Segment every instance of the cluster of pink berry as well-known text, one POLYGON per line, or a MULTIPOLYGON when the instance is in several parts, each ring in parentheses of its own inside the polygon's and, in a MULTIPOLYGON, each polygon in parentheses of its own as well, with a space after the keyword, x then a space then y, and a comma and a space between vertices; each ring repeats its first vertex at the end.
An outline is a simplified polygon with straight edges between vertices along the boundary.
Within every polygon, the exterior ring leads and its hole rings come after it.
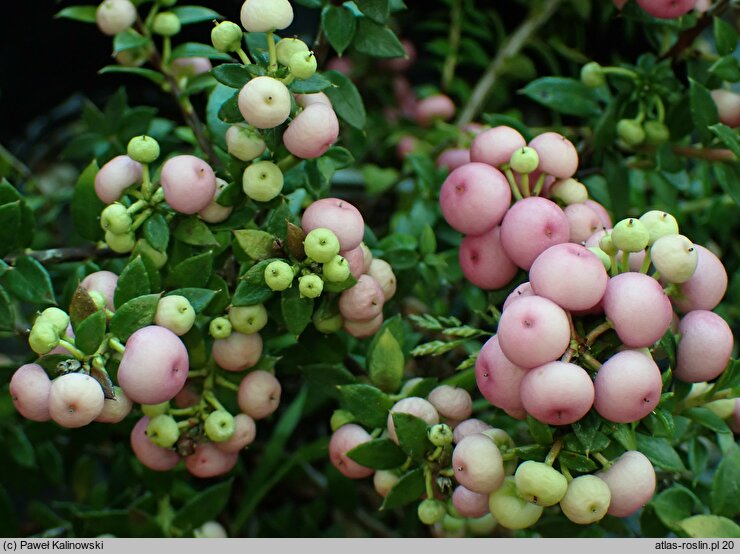
MULTIPOLYGON (((682 16, 693 10, 704 12, 709 8, 711 2, 704 0, 636 0, 637 4, 647 13, 655 17, 663 19, 674 19, 682 16)), ((621 10, 629 0, 613 0, 614 5, 621 10)))

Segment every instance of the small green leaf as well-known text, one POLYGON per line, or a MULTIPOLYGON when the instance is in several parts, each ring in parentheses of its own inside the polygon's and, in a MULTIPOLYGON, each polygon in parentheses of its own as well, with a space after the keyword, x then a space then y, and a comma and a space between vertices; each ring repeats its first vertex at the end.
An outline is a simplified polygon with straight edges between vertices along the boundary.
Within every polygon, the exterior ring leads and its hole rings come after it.
POLYGON ((21 256, 16 259, 15 266, 0 277, 0 283, 11 293, 22 301, 34 304, 56 304, 52 283, 48 272, 37 260, 28 256, 21 256))
POLYGON ((75 329, 75 346, 88 355, 95 353, 105 337, 106 327, 106 315, 104 311, 97 311, 78 324, 75 329))
POLYGON ((110 322, 110 330, 113 335, 122 341, 126 341, 133 333, 139 329, 152 324, 154 320, 157 306, 160 296, 159 294, 150 294, 131 299, 117 309, 110 322))
POLYGON ((211 46, 206 44, 192 42, 188 42, 179 45, 172 50, 172 59, 192 57, 205 57, 210 59, 232 61, 233 59, 229 54, 223 53, 211 46))
POLYGON ((0 285, 0 331, 12 332, 15 328, 15 310, 10 298, 4 288, 0 285))
POLYGON ((650 502, 660 520, 668 527, 674 529, 680 521, 690 516, 697 509, 701 509, 702 504, 695 494, 688 489, 680 485, 676 484, 656 495, 650 502))
POLYGON ((691 538, 740 538, 740 526, 735 522, 725 517, 713 515, 696 515, 680 521, 677 525, 691 538))
POLYGON ((150 43, 150 39, 142 35, 133 29, 129 29, 117 34, 114 38, 113 44, 114 54, 133 49, 140 49, 145 47, 150 43))
POLYGON ((357 25, 354 15, 344 6, 335 6, 329 5, 322 11, 322 28, 327 39, 330 44, 337 52, 341 56, 351 42, 356 31, 357 25))
POLYGON ((393 58, 402 57, 406 55, 405 49, 397 37, 389 27, 385 25, 379 24, 366 17, 359 19, 358 24, 353 43, 354 47, 360 52, 372 56, 380 58, 393 58))
POLYGON ((366 16, 378 24, 383 24, 387 21, 389 13, 389 4, 388 0, 354 0, 359 10, 366 16))
POLYGON ((403 353, 400 345, 388 329, 387 329, 380 334, 378 339, 368 353, 368 372, 372 383, 385 392, 396 392, 400 386, 405 363, 403 353))
POLYGON ((185 297, 189 302, 196 313, 201 313, 215 297, 218 291, 211 290, 206 288, 180 288, 166 293, 165 296, 176 295, 185 297))
POLYGON ((170 234, 169 227, 164 217, 159 213, 155 213, 147 219, 143 225, 143 234, 148 243, 155 249, 161 252, 166 251, 169 241, 170 234))
POLYGON ((311 317, 313 313, 314 300, 311 298, 305 298, 301 297, 298 287, 291 287, 282 292, 281 297, 281 312, 287 328, 290 333, 297 336, 301 334, 306 327, 311 321, 311 317))
POLYGON ((740 78, 740 61, 733 55, 728 55, 720 58, 710 66, 709 70, 711 74, 722 80, 730 82, 737 82, 740 78))
POLYGON ((193 529, 198 527, 210 520, 215 520, 222 512, 226 506, 230 498, 233 478, 226 481, 216 484, 191 497, 186 503, 176 514, 171 524, 181 529, 193 529))
POLYGON ((200 6, 174 6, 171 11, 175 13, 180 21, 181 25, 187 25, 207 21, 223 19, 221 15, 217 12, 208 8, 200 6))
POLYGON ((149 279, 148 274, 141 256, 138 256, 126 266, 119 277, 114 295, 114 306, 121 306, 129 300, 136 297, 152 292, 149 279))
POLYGON ((734 26, 720 17, 713 17, 713 31, 717 53, 722 56, 733 54, 737 47, 738 39, 738 34, 734 26))
POLYGON ((676 451, 665 438, 659 438, 650 436, 640 433, 636 433, 638 449, 656 466, 667 471, 683 471, 686 469, 680 457, 676 451))
POLYGON ((296 80, 289 85, 289 90, 296 94, 311 94, 323 91, 332 86, 332 82, 319 73, 316 73, 307 79, 302 79, 296 80))
POLYGON ((565 465, 570 469, 580 472, 591 472, 596 470, 598 466, 595 462, 586 456, 574 452, 566 451, 561 451, 558 457, 559 463, 565 465))
POLYGON ((372 385, 362 384, 352 384, 339 387, 341 398, 342 407, 354 414, 358 423, 371 428, 381 427, 383 428, 387 425, 388 413, 394 403, 391 398, 372 385))
POLYGON ((518 92, 559 113, 584 117, 596 116, 602 114, 602 109, 599 105, 595 92, 578 80, 559 77, 544 77, 531 82, 518 92))
POLYGON ((425 482, 422 468, 416 468, 404 474, 389 492, 382 504, 380 510, 386 510, 403 506, 418 501, 425 490, 425 482))
POLYGON ((234 63, 226 63, 215 67, 212 71, 213 76, 221 83, 231 88, 240 89, 252 78, 252 74, 243 65, 234 63))
POLYGON ((17 200, 0 206, 0 227, 4 232, 4 239, 0 245, 0 256, 4 256, 11 252, 15 249, 17 242, 17 238, 23 234, 21 231, 21 201, 17 200))
POLYGON ((731 431, 725 421, 707 408, 703 407, 694 407, 684 411, 683 414, 697 423, 717 433, 722 433, 731 434, 731 431))
POLYGON ((251 259, 258 260, 263 260, 270 257, 273 252, 273 248, 275 241, 275 237, 271 234, 264 231, 248 229, 249 230, 235 230, 234 234, 238 244, 251 259))
POLYGON ((232 303, 235 306, 247 306, 262 303, 272 296, 273 292, 265 283, 264 276, 265 267, 275 260, 269 259, 259 262, 250 268, 241 279, 233 296, 232 303))
POLYGON ((298 367, 308 382, 317 387, 330 396, 338 399, 341 393, 338 389, 338 385, 345 385, 357 382, 355 378, 343 365, 335 364, 316 363, 298 367))
POLYGON ((433 446, 428 438, 427 431, 428 426, 425 421, 411 414, 391 411, 395 430, 401 449, 405 452, 412 458, 418 461, 423 460, 425 455, 433 446))
POLYGON ((690 110, 696 133, 702 143, 709 143, 713 135, 710 129, 711 126, 716 125, 719 121, 718 111, 715 103, 711 96, 710 92, 701 83, 690 78, 689 98, 690 102, 690 110))
POLYGON ((108 65, 99 70, 99 74, 118 73, 122 73, 136 75, 147 79, 160 86, 165 82, 165 78, 163 74, 153 70, 145 68, 114 65, 108 65))
POLYGON ((197 288, 204 287, 208 281, 212 272, 213 264, 213 254, 210 250, 198 255, 188 258, 177 264, 172 270, 167 279, 167 281, 171 287, 190 288, 197 288))
POLYGON ((61 10, 55 14, 55 18, 65 18, 87 23, 96 23, 96 13, 98 6, 92 5, 81 5, 79 6, 71 6, 61 10))
POLYGON ((539 421, 530 415, 527 415, 527 422, 530 434, 535 441, 539 444, 548 446, 553 443, 553 437, 552 428, 548 425, 539 421))
POLYGON ((735 156, 740 160, 740 139, 738 139, 737 133, 724 124, 719 123, 711 126, 709 128, 727 147, 731 149, 735 156))
POLYGON ((728 456, 723 458, 718 467, 712 481, 711 494, 711 503, 712 513, 733 518, 740 514, 740 503, 737 502, 740 497, 740 448, 728 456))
POLYGON ((218 115, 219 120, 226 123, 238 123, 244 120, 238 105, 239 90, 223 102, 219 108, 218 115))
POLYGON ((97 196, 94 187, 94 183, 98 168, 97 163, 93 160, 80 175, 76 184, 71 207, 71 213, 75 229, 82 238, 94 241, 102 239, 103 232, 99 222, 99 216, 105 205, 97 196))
POLYGON ((209 228, 202 220, 196 217, 191 217, 181 221, 175 229, 174 234, 175 238, 187 244, 198 246, 219 246, 218 242, 209 228))
POLYGON ((688 461, 689 467, 693 475, 693 483, 696 484, 700 477, 707 467, 709 457, 709 453, 708 449, 700 439, 700 437, 693 437, 688 443, 688 461))
POLYGON ((12 457, 17 464, 25 468, 33 468, 37 467, 36 458, 32 443, 25 432, 23 428, 17 425, 7 425, 3 427, 5 438, 4 444, 7 451, 12 457))
POLYGON ((401 466, 405 461, 407 457, 401 448, 389 438, 379 438, 363 443, 359 445, 347 452, 347 456, 361 465, 375 469, 388 470, 401 466))

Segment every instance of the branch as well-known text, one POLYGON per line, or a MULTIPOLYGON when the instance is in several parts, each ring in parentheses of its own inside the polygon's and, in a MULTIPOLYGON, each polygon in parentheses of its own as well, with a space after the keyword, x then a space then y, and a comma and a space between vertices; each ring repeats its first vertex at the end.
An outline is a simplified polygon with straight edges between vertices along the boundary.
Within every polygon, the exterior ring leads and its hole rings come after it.
POLYGON ((712 24, 714 16, 719 16, 726 10, 729 5, 729 0, 721 0, 709 10, 701 15, 694 27, 688 29, 681 34, 674 45, 664 54, 660 58, 661 60, 670 58, 675 61, 680 57, 683 52, 691 46, 698 36, 699 36, 712 24))
POLYGON ((704 148, 698 148, 687 146, 675 146, 671 149, 675 154, 680 155, 685 157, 701 159, 711 161, 732 161, 736 159, 734 153, 728 149, 704 148))
POLYGON ((548 0, 540 10, 534 10, 502 46, 475 87, 469 101, 460 114, 456 124, 461 127, 471 122, 481 111, 490 93, 497 81, 501 70, 507 60, 519 53, 530 39, 544 23, 548 21, 561 4, 563 0, 548 0))
POLYGON ((124 256, 114 252, 108 248, 99 248, 93 244, 85 246, 76 247, 57 248, 37 251, 29 251, 19 254, 15 254, 5 257, 4 261, 9 264, 14 264, 17 259, 21 256, 27 256, 32 258, 44 265, 49 265, 57 263, 73 261, 79 261, 94 258, 110 258, 124 256))

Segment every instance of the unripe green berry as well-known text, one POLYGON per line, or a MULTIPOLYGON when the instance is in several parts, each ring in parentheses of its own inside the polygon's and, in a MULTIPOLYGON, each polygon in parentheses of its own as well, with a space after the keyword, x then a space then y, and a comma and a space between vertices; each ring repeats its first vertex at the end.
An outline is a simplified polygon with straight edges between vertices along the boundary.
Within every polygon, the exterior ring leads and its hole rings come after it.
POLYGON ((477 536, 490 536, 496 528, 497 523, 492 514, 488 513, 483 516, 478 518, 471 518, 467 520, 467 529, 473 534, 477 536))
POLYGON ((232 325, 228 318, 224 317, 217 317, 212 320, 209 325, 209 332, 211 336, 215 339, 226 339, 231 335, 232 331, 232 325))
POLYGON ((229 308, 228 317, 233 329, 241 333, 250 334, 258 332, 266 325, 268 318, 267 312, 263 304, 258 305, 234 307, 229 308))
POLYGON ((266 266, 264 276, 265 282, 270 289, 274 291, 283 291, 291 286, 294 276, 292 267, 287 263, 281 260, 275 260, 266 266))
POLYGON ((216 410, 208 415, 204 424, 206 436, 213 442, 223 442, 231 438, 235 430, 235 424, 234 417, 227 410, 216 410))
POLYGON ((59 336, 63 336, 68 328, 70 321, 69 315, 61 309, 54 307, 48 307, 40 315, 37 321, 41 320, 49 322, 54 328, 59 336))
POLYGON ((284 38, 277 42, 276 49, 277 59, 280 64, 285 66, 289 66, 292 56, 298 53, 308 53, 309 49, 306 43, 296 38, 284 38))
POLYGON ((170 405, 169 400, 161 403, 148 405, 144 404, 141 405, 141 409, 143 414, 151 418, 155 418, 156 416, 165 414, 168 412, 170 405))
POLYGON ((313 260, 320 263, 326 263, 331 261, 340 251, 340 244, 336 235, 329 229, 320 227, 309 232, 304 241, 304 249, 307 256, 313 260))
POLYGON ((643 250, 647 247, 650 237, 648 229, 639 219, 633 218, 626 218, 617 223, 612 230, 611 237, 614 247, 625 252, 638 252, 643 250))
POLYGON ((29 345, 34 352, 40 355, 45 355, 56 347, 59 343, 60 338, 58 332, 53 323, 47 320, 36 321, 29 336, 29 345))
POLYGON ((557 504, 564 496, 568 487, 568 481, 561 473, 545 463, 528 460, 519 465, 515 474, 515 484, 520 497, 534 504, 545 507, 557 504))
POLYGON ((642 215, 639 219, 646 227, 649 233, 649 240, 648 245, 651 246, 655 241, 664 236, 678 234, 679 230, 678 224, 674 216, 666 212, 658 210, 651 210, 642 215))
POLYGON ((154 33, 167 37, 173 36, 179 33, 181 29, 181 22, 175 13, 171 12, 163 12, 156 15, 154 19, 152 29, 154 33))
POLYGON ((170 448, 177 442, 180 432, 176 421, 172 416, 164 414, 160 414, 151 419, 147 425, 146 434, 150 441, 155 444, 164 448, 170 448))
POLYGON ((282 172, 277 165, 269 161, 261 161, 250 164, 244 171, 242 181, 243 189, 246 195, 253 200, 261 202, 266 202, 273 199, 279 195, 282 190, 284 182, 284 178, 282 172))
POLYGON ((177 335, 180 336, 188 332, 192 327, 195 321, 196 316, 195 311, 187 298, 180 295, 170 295, 161 298, 158 303, 155 315, 155 324, 167 328, 177 335))
POLYGON ((430 427, 428 431, 428 437, 431 443, 435 446, 445 446, 451 444, 453 440, 453 435, 452 430, 447 424, 437 424, 430 427))
POLYGON ((698 264, 698 253, 692 241, 685 236, 676 234, 662 237, 655 242, 650 248, 652 263, 660 274, 662 278, 672 283, 684 283, 692 277, 698 264))
POLYGON ((670 138, 670 132, 667 126, 663 122, 657 121, 648 121, 643 125, 646 137, 646 142, 651 145, 659 146, 667 142, 670 138))
POLYGON ((321 316, 317 310, 314 314, 312 319, 315 327, 319 332, 326 334, 332 334, 337 332, 342 328, 344 321, 343 317, 339 313, 331 315, 325 314, 325 318, 321 316))
POLYGON ((432 525, 442 520, 446 514, 445 504, 441 501, 436 499, 426 499, 420 503, 417 510, 418 519, 425 525, 432 525))
POLYGON ((465 519, 453 516, 449 514, 445 514, 442 520, 442 527, 446 532, 455 534, 460 536, 464 535, 466 524, 465 519))
POLYGON ((302 52, 297 52, 290 58, 289 67, 290 73, 299 79, 307 79, 314 75, 317 69, 317 62, 313 52, 306 53, 302 52))
POLYGON ((142 164, 148 164, 154 162, 160 156, 160 147, 158 141, 150 136, 143 135, 132 138, 129 142, 127 148, 127 153, 129 157, 142 164))
POLYGON ((560 502, 561 509, 566 517, 573 522, 584 525, 597 522, 605 516, 609 507, 611 499, 611 492, 607 484, 596 475, 582 475, 572 480, 568 485, 566 494, 560 502))
POLYGON ((336 409, 333 413, 330 419, 330 426, 333 433, 335 431, 346 424, 351 423, 355 421, 355 416, 350 412, 346 410, 340 409, 336 409))
POLYGON ((251 161, 262 155, 266 148, 266 144, 257 131, 251 128, 235 125, 231 125, 227 131, 225 136, 227 147, 229 153, 242 161, 251 161))
POLYGON ((614 244, 612 239, 611 234, 605 234, 599 241, 599 248, 605 253, 609 256, 614 256, 618 253, 618 248, 614 244))
POLYGON ((102 229, 117 235, 126 234, 130 232, 132 224, 132 219, 125 206, 119 203, 114 203, 107 206, 101 213, 100 220, 102 229))
POLYGON ((230 21, 223 21, 214 27, 211 32, 211 38, 214 48, 221 52, 233 52, 240 49, 243 33, 239 25, 230 21))
POLYGON ((591 88, 595 88, 603 85, 606 81, 602 66, 596 62, 589 62, 582 67, 580 75, 582 83, 591 88))
POLYGON ((350 268, 346 259, 340 255, 335 255, 330 261, 323 264, 322 273, 323 277, 329 282, 335 282, 340 283, 345 281, 350 275, 350 268))
POLYGON ((599 247, 588 247, 588 249, 596 255, 600 260, 604 266, 605 270, 608 272, 611 268, 611 260, 609 256, 599 247))
POLYGON ((157 250, 151 246, 147 240, 143 239, 139 239, 136 244, 132 253, 133 256, 140 255, 150 260, 156 269, 161 269, 167 263, 168 257, 167 253, 157 250))
POLYGON ((539 156, 536 150, 530 147, 524 146, 514 151, 510 159, 510 166, 513 171, 523 174, 529 174, 536 170, 539 164, 539 156))
POLYGON ((585 202, 588 198, 588 191, 584 184, 573 178, 559 180, 554 182, 550 188, 549 193, 550 198, 559 200, 567 205, 585 202))
POLYGON ((639 121, 631 119, 622 119, 617 124, 616 130, 619 137, 623 142, 629 146, 636 146, 643 143, 646 137, 646 134, 642 126, 639 121))
POLYGON ((117 253, 128 253, 132 251, 135 246, 136 242, 134 233, 115 234, 110 231, 106 231, 105 236, 105 241, 111 250, 117 253))
POLYGON ((312 298, 316 298, 320 296, 323 290, 323 281, 317 274, 309 274, 299 278, 299 291, 301 297, 312 298))

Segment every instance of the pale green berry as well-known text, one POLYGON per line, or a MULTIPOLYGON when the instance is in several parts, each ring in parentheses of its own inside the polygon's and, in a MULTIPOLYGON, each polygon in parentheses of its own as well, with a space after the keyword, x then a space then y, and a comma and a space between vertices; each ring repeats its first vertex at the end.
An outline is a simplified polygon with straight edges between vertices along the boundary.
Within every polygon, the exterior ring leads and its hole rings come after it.
POLYGON ((233 329, 241 333, 250 334, 258 332, 266 325, 268 318, 267 312, 263 304, 248 306, 230 307, 228 313, 228 317, 233 329))
POLYGON ((674 216, 666 212, 658 210, 651 210, 642 215, 639 219, 646 227, 649 233, 649 240, 648 245, 652 245, 655 241, 664 236, 678 234, 679 230, 678 224, 674 216))
POLYGON ((290 73, 299 79, 307 79, 314 75, 317 69, 317 62, 313 52, 297 52, 290 58, 289 67, 290 73))
POLYGON ((524 146, 514 151, 511 156, 510 161, 510 166, 513 171, 523 174, 529 174, 536 170, 539 164, 539 156, 536 150, 530 147, 524 146))
POLYGON ((667 126, 663 122, 657 121, 649 121, 644 124, 644 129, 646 137, 646 142, 651 145, 659 146, 669 141, 670 139, 670 132, 667 126))
POLYGON ((153 32, 162 36, 169 37, 173 36, 179 33, 181 29, 181 23, 177 15, 172 12, 162 12, 155 16, 152 27, 153 32))
POLYGON ((490 536, 496 528, 497 523, 492 514, 488 513, 478 518, 471 518, 467 520, 467 529, 473 534, 477 536, 490 536))
POLYGON ((37 320, 32 329, 28 339, 29 345, 34 352, 40 355, 44 355, 51 351, 59 344, 60 338, 59 333, 53 323, 47 320, 37 320))
POLYGON ((180 295, 171 295, 160 298, 155 314, 155 324, 168 329, 179 336, 183 335, 191 329, 195 321, 196 316, 195 311, 188 299, 180 295))
POLYGON ((162 252, 154 248, 144 239, 139 239, 136 244, 132 252, 132 256, 141 255, 151 261, 156 269, 161 269, 168 262, 168 256, 166 252, 162 252))
POLYGON ((346 259, 340 255, 335 255, 330 261, 323 264, 322 271, 322 275, 327 281, 341 283, 348 279, 350 275, 350 268, 346 259))
POLYGON ((442 520, 442 527, 446 532, 454 534, 457 536, 464 536, 466 525, 465 519, 454 516, 446 513, 442 520))
POLYGON ((155 418, 156 416, 165 414, 168 412, 170 405, 169 400, 164 402, 150 405, 144 404, 141 405, 141 409, 143 414, 151 418, 155 418))
POLYGON ((308 274, 299 278, 299 290, 301 297, 312 298, 316 298, 320 296, 323 290, 323 281, 317 274, 308 274))
POLYGON ((299 52, 308 53, 309 49, 306 43, 296 38, 284 38, 277 42, 276 49, 277 59, 279 63, 285 66, 289 66, 292 56, 299 52))
POLYGON ((211 336, 215 339, 226 339, 231 335, 232 331, 232 325, 228 318, 224 317, 217 317, 212 320, 209 325, 209 332, 211 336))
POLYGON ((227 410, 216 410, 208 415, 204 424, 206 436, 213 442, 223 442, 231 438, 235 430, 235 424, 234 417, 227 410))
POLYGON ((631 119, 622 119, 617 124, 616 128, 618 136, 623 142, 629 146, 636 146, 643 143, 646 137, 646 134, 642 126, 639 121, 631 119))
POLYGON ((605 234, 599 241, 599 248, 605 253, 609 256, 615 256, 619 249, 615 247, 612 239, 611 234, 605 234))
POLYGON ((178 425, 171 415, 161 414, 154 417, 147 423, 146 434, 150 441, 155 444, 164 448, 170 448, 177 442, 180 433, 178 425))
POLYGON ((214 27, 211 32, 211 38, 214 48, 221 52, 234 52, 240 48, 243 34, 242 30, 237 24, 230 21, 223 21, 214 27))
POLYGON ((573 178, 568 178, 555 181, 550 188, 549 193, 550 198, 559 200, 567 205, 581 203, 585 202, 588 198, 588 191, 584 184, 573 178))
POLYGON ((606 482, 594 475, 582 475, 572 480, 569 484, 566 492, 560 503, 560 507, 565 516, 572 522, 585 525, 599 521, 606 515, 611 501, 611 492, 606 482))
POLYGON ((261 161, 250 164, 244 171, 242 181, 243 189, 246 195, 253 200, 261 202, 266 202, 273 199, 279 195, 283 189, 284 179, 282 172, 277 165, 269 161, 261 161))
POLYGON ((542 506, 533 504, 523 499, 518 495, 514 477, 506 477, 502 486, 491 494, 489 498, 489 504, 490 512, 494 518, 500 525, 509 529, 523 529, 534 525, 539 519, 544 509, 542 506))
POLYGON ((446 514, 445 504, 441 501, 436 499, 425 499, 418 505, 417 513, 419 520, 426 525, 432 525, 442 520, 446 514))
POLYGON ((588 247, 588 249, 598 257, 604 266, 605 270, 609 271, 611 267, 611 260, 609 256, 599 247, 588 247))
POLYGON ((606 81, 602 66, 596 62, 589 62, 582 67, 580 72, 581 82, 591 88, 596 88, 603 85, 606 81))
POLYGON ((556 504, 563 498, 568 487, 568 481, 561 473, 545 463, 528 460, 519 465, 515 474, 515 483, 519 496, 531 503, 546 507, 556 504))
POLYGON ((132 224, 132 219, 125 206, 119 203, 114 203, 107 206, 101 213, 100 220, 102 229, 118 235, 122 234, 126 234, 130 232, 132 224))
POLYGON ((334 410, 330 419, 330 427, 333 433, 335 431, 344 425, 355 421, 355 417, 352 413, 347 410, 339 409, 334 410))
POLYGON ((314 313, 312 320, 315 327, 319 332, 326 334, 332 334, 337 332, 342 328, 344 321, 343 317, 339 313, 331 315, 329 314, 320 315, 318 311, 314 313))
POLYGON ((136 242, 135 235, 131 232, 124 234, 115 234, 110 231, 106 231, 105 236, 105 241, 111 250, 117 253, 129 253, 134 249, 136 242))
POLYGON ((430 427, 428 431, 428 437, 431 443, 435 446, 445 446, 451 444, 453 440, 453 433, 451 428, 445 424, 437 424, 430 427))
POLYGON ((330 229, 319 227, 309 232, 304 241, 304 249, 307 256, 313 260, 320 263, 325 263, 329 262, 339 253, 340 247, 340 243, 336 235, 330 229))
POLYGON ((264 276, 265 282, 270 289, 274 291, 283 291, 291 286, 294 276, 292 267, 287 263, 281 260, 275 260, 266 266, 264 276))
POLYGON ((650 237, 648 229, 639 219, 633 218, 628 218, 622 220, 615 225, 611 233, 611 237, 614 247, 625 252, 638 252, 643 250, 647 247, 650 237))
POLYGON ((129 157, 142 164, 148 164, 154 162, 160 156, 160 146, 156 139, 145 135, 132 138, 129 142, 127 148, 127 153, 129 157))
POLYGON ((692 277, 698 264, 698 253, 692 241, 685 236, 676 234, 662 237, 655 241, 650 250, 652 263, 663 278, 672 283, 684 283, 692 277))
POLYGON ((231 125, 226 132, 225 137, 228 153, 242 161, 251 161, 262 155, 266 148, 266 144, 257 131, 251 128, 235 125, 231 125))
POLYGON ((49 322, 54 328, 59 336, 63 336, 68 328, 70 321, 69 315, 61 309, 54 307, 48 307, 40 315, 37 321, 41 320, 49 322))
POLYGON ((722 419, 727 419, 733 414, 735 406, 735 399, 730 398, 728 399, 722 399, 713 401, 706 404, 703 406, 712 411, 716 415, 722 419))

